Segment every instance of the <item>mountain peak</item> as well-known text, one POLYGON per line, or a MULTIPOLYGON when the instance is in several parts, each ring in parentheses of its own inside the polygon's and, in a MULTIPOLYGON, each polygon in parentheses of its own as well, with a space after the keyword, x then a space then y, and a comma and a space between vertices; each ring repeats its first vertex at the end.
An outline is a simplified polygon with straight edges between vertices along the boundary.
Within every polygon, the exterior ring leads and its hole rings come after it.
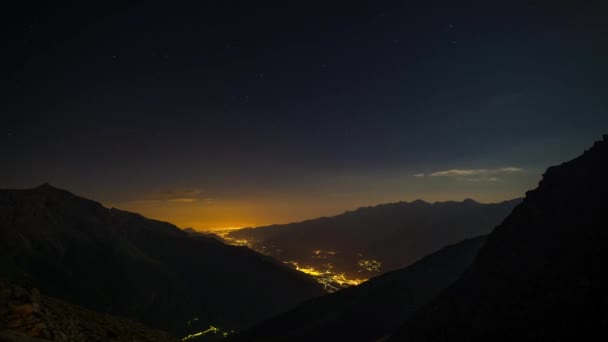
POLYGON ((62 189, 56 187, 47 182, 45 182, 35 187, 28 189, 24 189, 20 191, 27 191, 37 193, 66 193, 71 194, 69 191, 62 189))
POLYGON ((42 189, 40 190, 47 189, 57 189, 50 184, 51 183, 45 182, 35 187, 34 189, 42 189))
POLYGON ((47 182, 45 182, 33 188, 29 189, 30 190, 34 192, 44 193, 59 192, 68 192, 68 191, 58 188, 54 186, 47 182))

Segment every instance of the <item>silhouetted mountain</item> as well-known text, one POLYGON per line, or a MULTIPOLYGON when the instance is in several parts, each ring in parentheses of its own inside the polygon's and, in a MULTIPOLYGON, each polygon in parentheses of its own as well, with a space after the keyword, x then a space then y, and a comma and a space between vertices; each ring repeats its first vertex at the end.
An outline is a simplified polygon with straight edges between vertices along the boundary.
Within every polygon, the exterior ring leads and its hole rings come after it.
POLYGON ((104 315, 42 295, 37 289, 29 289, 5 283, 0 281, 0 341, 22 342, 35 341, 76 341, 83 342, 92 341, 120 341, 165 342, 178 341, 178 339, 168 334, 125 319, 104 315))
POLYGON ((190 235, 168 223, 147 219, 139 215, 115 209, 108 209, 99 204, 45 184, 37 188, 24 190, 0 190, 0 277, 21 284, 31 284, 51 296, 101 312, 127 317, 180 335, 206 329, 211 325, 230 330, 243 328, 291 308, 300 302, 323 293, 322 288, 309 277, 265 256, 244 247, 229 246, 211 238, 190 235))
POLYGON ((399 341, 599 341, 608 338, 608 274, 606 266, 608 255, 608 135, 602 141, 596 142, 592 148, 573 160, 547 170, 537 189, 528 192, 523 202, 489 237, 470 269, 440 297, 412 317, 391 340, 399 341))
POLYGON ((437 295, 456 280, 471 263, 484 240, 484 237, 478 237, 442 249, 403 269, 387 273, 372 279, 358 286, 353 286, 335 293, 310 300, 295 309, 263 323, 235 338, 239 341, 319 341, 329 340, 372 341, 390 335, 412 313, 437 295))
POLYGON ((517 199, 495 204, 482 204, 469 199, 462 202, 439 202, 431 204, 423 201, 403 202, 361 208, 332 217, 327 217, 296 223, 238 230, 225 235, 227 239, 238 240, 247 240, 247 244, 257 250, 283 261, 295 261, 300 267, 309 266, 321 271, 330 268, 333 273, 345 273, 348 278, 370 278, 384 272, 404 267, 446 245, 488 233, 506 217, 509 213, 521 200, 517 199))

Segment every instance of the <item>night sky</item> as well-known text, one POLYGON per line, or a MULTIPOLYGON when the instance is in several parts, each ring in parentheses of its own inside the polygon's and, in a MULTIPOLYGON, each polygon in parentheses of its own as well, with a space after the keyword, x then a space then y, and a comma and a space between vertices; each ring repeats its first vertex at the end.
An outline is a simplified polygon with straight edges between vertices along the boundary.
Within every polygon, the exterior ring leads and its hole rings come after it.
POLYGON ((338 213, 364 205, 420 198, 431 201, 473 199, 490 202, 519 197, 535 185, 546 167, 574 157, 608 131, 608 6, 606 1, 481 1, 477 2, 423 1, 219 1, 173 2, 63 6, 56 2, 29 3, 20 8, 4 8, 1 78, 0 188, 27 188, 46 182, 112 206, 198 229, 280 223, 338 213))

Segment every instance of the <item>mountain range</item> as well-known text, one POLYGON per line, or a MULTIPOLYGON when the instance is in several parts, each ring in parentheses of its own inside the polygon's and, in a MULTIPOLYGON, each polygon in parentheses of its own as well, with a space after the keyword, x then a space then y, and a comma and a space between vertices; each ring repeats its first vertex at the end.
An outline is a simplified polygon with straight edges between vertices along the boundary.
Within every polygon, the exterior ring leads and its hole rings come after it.
POLYGON ((36 287, 50 296, 100 312, 128 318, 182 336, 206 329, 212 325, 227 331, 243 329, 290 308, 301 301, 323 294, 323 289, 310 277, 268 257, 244 247, 228 246, 212 238, 189 235, 171 224, 145 218, 139 215, 112 208, 108 209, 98 203, 46 184, 32 189, 18 190, 0 190, 0 278, 20 285, 36 287))
POLYGON ((548 169, 536 189, 529 191, 521 204, 485 238, 471 240, 445 248, 404 269, 389 273, 357 286, 309 301, 288 312, 265 322, 235 337, 235 341, 299 341, 322 340, 429 342, 436 341, 553 341, 604 340, 608 335, 608 274, 605 270, 608 257, 608 176, 608 134, 582 155, 570 161, 548 169), (456 266, 451 270, 446 265, 456 266))
POLYGON ((224 239, 247 245, 256 250, 280 260, 291 263, 301 269, 322 273, 343 274, 350 279, 366 279, 407 266, 444 246, 488 233, 508 215, 522 199, 516 199, 493 204, 484 204, 468 199, 461 202, 454 201, 430 203, 421 200, 386 204, 349 211, 337 216, 320 218, 296 223, 235 230, 224 235, 224 239))
MULTIPOLYGON (((525 199, 484 206, 473 201, 429 203, 419 201, 361 209, 336 217, 303 222, 288 228, 292 242, 285 245, 310 255, 310 241, 341 240, 333 245, 315 246, 314 256, 339 256, 339 245, 373 238, 372 218, 389 233, 355 250, 361 260, 375 261, 372 246, 384 246, 394 254, 400 244, 408 257, 384 268, 395 267, 401 261, 408 265, 327 296, 316 280, 266 255, 260 254, 246 247, 228 246, 209 236, 185 232, 172 225, 102 205, 46 184, 32 189, 0 191, 0 341, 35 341, 39 338, 61 341, 80 340, 152 341, 193 340, 209 332, 236 341, 299 341, 322 340, 378 341, 540 341, 602 340, 608 336, 608 275, 605 271, 608 255, 608 134, 579 157, 547 170, 537 188, 526 193, 525 199), (489 235, 476 237, 427 252, 445 239, 457 239, 465 233, 473 234, 484 225, 497 226, 489 235), (352 223, 323 235, 323 221, 352 223), (505 204, 515 208, 504 220, 497 216, 505 204), (465 222, 481 224, 467 230, 465 222), (401 211, 409 212, 404 222, 401 211)), ((289 234, 275 233, 276 227, 267 227, 266 248, 277 248, 276 241, 288 241, 289 234)), ((244 238, 235 231, 228 238, 244 238)))

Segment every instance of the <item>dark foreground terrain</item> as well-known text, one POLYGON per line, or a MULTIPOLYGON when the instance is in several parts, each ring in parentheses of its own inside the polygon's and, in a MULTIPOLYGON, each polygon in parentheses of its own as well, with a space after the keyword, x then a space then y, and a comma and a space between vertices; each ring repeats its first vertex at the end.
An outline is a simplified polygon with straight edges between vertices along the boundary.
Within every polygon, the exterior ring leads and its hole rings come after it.
POLYGON ((0 281, 0 341, 7 341, 22 342, 48 340, 57 341, 125 341, 136 341, 167 342, 178 341, 178 339, 166 333, 129 320, 101 314, 49 297, 40 294, 38 289, 29 289, 6 283, 0 281))

